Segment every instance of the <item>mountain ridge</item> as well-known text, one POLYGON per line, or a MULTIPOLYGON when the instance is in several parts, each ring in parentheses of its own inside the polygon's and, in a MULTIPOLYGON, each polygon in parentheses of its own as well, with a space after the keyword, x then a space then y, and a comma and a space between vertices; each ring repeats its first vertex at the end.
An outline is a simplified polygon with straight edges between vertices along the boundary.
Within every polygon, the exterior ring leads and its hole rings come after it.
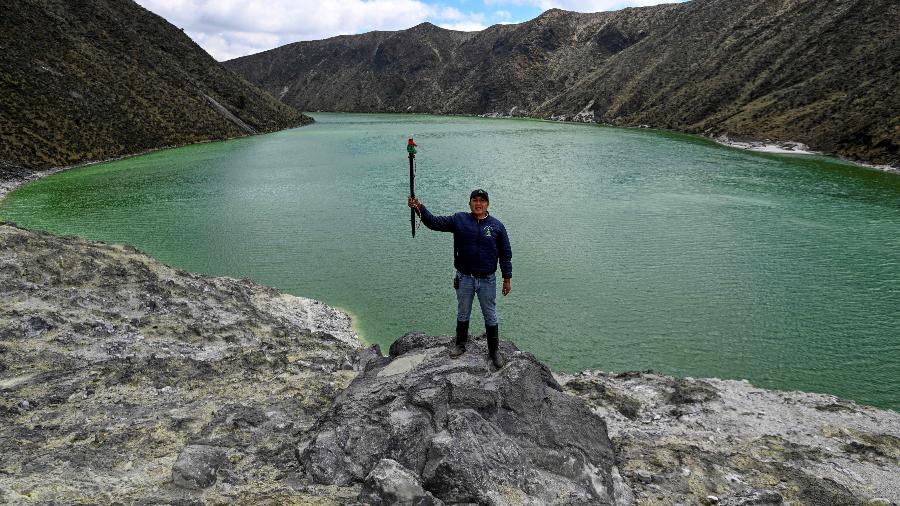
POLYGON ((801 0, 693 0, 688 2, 597 13, 579 13, 552 9, 531 20, 516 25, 495 25, 479 32, 460 32, 422 25, 394 32, 375 32, 316 41, 302 41, 223 63, 285 102, 304 109, 352 112, 417 112, 443 114, 492 114, 594 122, 622 126, 645 125, 710 136, 803 143, 815 150, 874 163, 900 165, 900 97, 891 91, 900 87, 900 36, 889 20, 900 19, 900 6, 888 0, 816 2, 801 0))
POLYGON ((0 164, 17 167, 13 173, 22 176, 44 169, 120 157, 163 147, 229 138, 305 124, 313 121, 223 67, 179 29, 130 0, 79 0, 71 3, 54 0, 24 0, 6 11, 0 24, 0 164))

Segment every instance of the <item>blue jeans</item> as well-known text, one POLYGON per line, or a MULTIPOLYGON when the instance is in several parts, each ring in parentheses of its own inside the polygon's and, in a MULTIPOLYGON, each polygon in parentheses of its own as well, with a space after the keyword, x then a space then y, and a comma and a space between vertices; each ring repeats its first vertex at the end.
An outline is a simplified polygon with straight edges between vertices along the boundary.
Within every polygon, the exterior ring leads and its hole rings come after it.
POLYGON ((477 278, 473 276, 457 272, 459 279, 459 287, 456 291, 458 303, 457 321, 469 321, 474 297, 477 294, 486 326, 498 326, 498 318, 496 310, 496 274, 481 278, 477 278))

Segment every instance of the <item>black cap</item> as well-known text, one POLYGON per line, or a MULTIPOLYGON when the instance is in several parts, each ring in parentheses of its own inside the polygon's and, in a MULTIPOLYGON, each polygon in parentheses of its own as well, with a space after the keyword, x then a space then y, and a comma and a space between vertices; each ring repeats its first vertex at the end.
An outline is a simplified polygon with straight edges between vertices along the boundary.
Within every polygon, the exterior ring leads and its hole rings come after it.
POLYGON ((470 195, 470 200, 476 197, 477 196, 483 198, 484 200, 489 202, 489 198, 488 194, 485 190, 481 189, 477 189, 473 191, 472 191, 470 195))

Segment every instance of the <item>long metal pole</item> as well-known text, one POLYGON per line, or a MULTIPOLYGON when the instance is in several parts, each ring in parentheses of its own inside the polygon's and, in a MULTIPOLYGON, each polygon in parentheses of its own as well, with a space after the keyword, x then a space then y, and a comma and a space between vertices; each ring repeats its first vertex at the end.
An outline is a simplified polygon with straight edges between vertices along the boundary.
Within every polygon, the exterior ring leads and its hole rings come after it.
MULTIPOLYGON (((414 164, 415 156, 413 153, 409 153, 409 171, 410 193, 411 197, 415 198, 414 182, 415 176, 415 168, 414 164)), ((415 237, 416 227, 415 221, 416 217, 415 209, 410 209, 410 218, 412 237, 415 237)))

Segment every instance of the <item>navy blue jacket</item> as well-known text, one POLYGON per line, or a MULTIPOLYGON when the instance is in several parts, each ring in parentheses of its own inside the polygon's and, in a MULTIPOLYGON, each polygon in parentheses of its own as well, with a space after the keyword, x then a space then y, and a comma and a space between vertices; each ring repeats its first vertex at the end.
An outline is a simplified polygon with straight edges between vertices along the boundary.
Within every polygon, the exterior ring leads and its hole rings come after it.
POLYGON ((500 221, 489 215, 479 221, 469 212, 459 212, 449 216, 434 216, 424 206, 420 206, 420 214, 423 224, 433 230, 454 233, 454 265, 457 270, 466 274, 482 276, 496 272, 498 261, 500 266, 502 277, 506 279, 512 277, 511 248, 506 229, 500 221))

